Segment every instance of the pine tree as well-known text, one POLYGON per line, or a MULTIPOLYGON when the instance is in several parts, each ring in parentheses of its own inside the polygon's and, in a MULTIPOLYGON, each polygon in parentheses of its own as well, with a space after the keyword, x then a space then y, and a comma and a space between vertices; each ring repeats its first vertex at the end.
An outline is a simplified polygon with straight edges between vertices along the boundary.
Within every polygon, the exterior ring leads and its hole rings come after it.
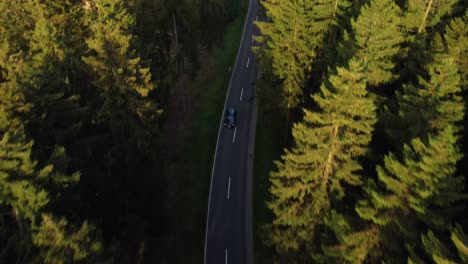
POLYGON ((3 70, 9 71, 10 67, 15 67, 14 60, 22 57, 28 48, 28 43, 27 38, 34 26, 34 21, 31 13, 33 9, 33 1, 17 0, 10 1, 0 1, 0 12, 3 14, 0 17, 0 82, 3 80, 3 70))
POLYGON ((34 22, 31 16, 32 3, 29 1, 20 1, 0 2, 0 12, 3 14, 0 17, 0 134, 4 133, 11 128, 15 128, 23 123, 21 116, 25 117, 29 112, 31 108, 31 104, 25 100, 25 88, 22 83, 25 65, 24 61, 27 54, 29 43, 27 39, 32 29, 34 22))
POLYGON ((328 217, 325 220, 326 226, 332 230, 335 238, 334 243, 336 245, 329 245, 325 243, 324 238, 322 241, 322 247, 324 254, 319 256, 319 260, 323 263, 372 263, 377 262, 382 253, 380 252, 378 248, 381 242, 381 229, 376 225, 365 223, 358 219, 353 219, 353 222, 348 219, 343 215, 332 210, 328 217))
POLYGON ((287 110, 297 107, 301 101, 302 95, 302 91, 307 76, 311 71, 312 64, 317 55, 317 51, 324 45, 324 40, 330 30, 332 24, 338 11, 338 6, 343 2, 338 0, 318 1, 295 1, 291 0, 283 1, 265 0, 261 2, 265 8, 268 16, 272 22, 255 22, 261 31, 262 37, 256 39, 262 41, 267 40, 266 56, 272 61, 271 69, 276 76, 281 80, 282 94, 282 107, 287 110))
POLYGON ((87 190, 84 199, 89 206, 101 211, 106 223, 114 224, 124 220, 128 215, 121 212, 149 213, 141 209, 154 192, 154 186, 149 185, 158 173, 156 156, 153 151, 158 142, 158 125, 157 120, 161 111, 157 108, 154 96, 155 86, 151 79, 150 71, 137 54, 135 47, 137 40, 134 34, 135 17, 129 13, 123 2, 108 0, 96 0, 94 8, 87 11, 90 21, 90 36, 85 40, 89 50, 86 56, 82 57, 91 73, 95 98, 90 98, 92 105, 92 119, 90 125, 96 134, 84 141, 88 147, 80 151, 86 154, 88 149, 92 149, 92 153, 83 157, 86 161, 85 165, 91 164, 93 173, 87 175, 83 174, 83 184, 87 190), (96 202, 96 194, 106 198, 96 202), (107 188, 109 182, 114 182, 113 189, 107 188), (112 206, 107 205, 112 200, 112 206))
MULTIPOLYGON (((83 80, 77 81, 82 65, 77 58, 82 50, 83 41, 78 38, 83 36, 80 31, 81 24, 77 20, 81 13, 78 5, 64 1, 58 3, 51 0, 36 4, 34 12, 35 16, 35 28, 31 35, 29 55, 25 62, 25 67, 23 75, 25 84, 28 89, 27 97, 33 104, 33 115, 30 119, 32 124, 28 128, 35 137, 37 143, 42 146, 61 145, 78 134, 84 118, 84 109, 79 106, 80 100, 79 92, 83 84, 83 80), (57 127, 62 128, 57 131, 57 127)), ((50 156, 49 152, 42 156, 50 156)))
POLYGON ((33 234, 32 239, 35 246, 41 249, 40 252, 40 259, 42 263, 57 264, 83 262, 81 261, 91 262, 93 255, 99 253, 102 247, 101 243, 93 238, 93 234, 96 229, 85 221, 81 227, 71 227, 67 220, 63 218, 57 219, 49 214, 42 214, 42 219, 41 224, 37 231, 33 234))
POLYGON ((368 5, 364 5, 361 9, 358 18, 352 21, 352 25, 356 48, 357 55, 363 62, 367 79, 370 84, 376 86, 391 81, 393 77, 392 71, 395 66, 395 57, 399 51, 401 42, 403 41, 403 37, 400 31, 401 24, 399 16, 400 11, 397 5, 393 1, 387 0, 373 0, 368 5))
POLYGON ((466 263, 468 260, 468 239, 459 225, 456 225, 451 231, 450 236, 445 236, 445 233, 440 233, 436 234, 431 230, 421 236, 421 245, 422 249, 418 253, 420 254, 413 253, 409 258, 409 262, 414 263, 426 263, 430 260, 437 264, 445 264, 466 263), (444 238, 442 242, 440 238, 444 238), (452 243, 447 243, 451 240, 452 243))
POLYGON ((404 87, 404 91, 400 98, 401 104, 401 116, 405 119, 408 124, 413 124, 409 129, 409 138, 425 136, 427 132, 438 131, 449 125, 455 126, 455 130, 459 130, 458 123, 463 119, 464 107, 462 101, 460 85, 460 78, 458 73, 458 69, 450 59, 444 59, 439 62, 433 63, 428 66, 429 80, 419 77, 419 87, 411 84, 404 87))
POLYGON ((19 219, 26 219, 33 223, 36 221, 37 212, 48 203, 49 199, 47 192, 37 184, 39 179, 45 177, 50 171, 50 167, 46 167, 38 173, 36 169, 37 162, 31 159, 31 155, 33 142, 27 140, 23 129, 21 127, 12 131, 8 131, 4 134, 0 143, 0 181, 1 186, 0 194, 1 204, 10 206, 19 219))
POLYGON ((366 91, 366 82, 362 65, 355 60, 351 60, 348 68, 338 68, 337 73, 329 78, 330 83, 322 85, 320 94, 312 96, 320 108, 319 112, 304 110, 305 115, 303 121, 293 126, 294 147, 283 154, 280 161, 276 162, 277 170, 270 174, 272 200, 267 204, 275 216, 272 226, 271 242, 279 253, 297 250, 304 247, 310 249, 317 225, 322 224, 324 215, 328 212, 333 202, 342 198, 345 194, 345 185, 361 185, 361 179, 357 172, 362 169, 357 159, 366 153, 376 119, 375 114, 375 106, 366 91))
POLYGON ((455 18, 446 26, 445 31, 444 38, 447 45, 448 51, 448 55, 454 62, 457 65, 460 72, 461 82, 462 87, 464 91, 468 91, 468 62, 466 59, 468 56, 468 28, 467 24, 468 20, 468 9, 462 18, 455 18))
POLYGON ((446 16, 452 12, 452 7, 459 1, 455 0, 407 0, 405 8, 405 13, 404 15, 405 23, 402 24, 405 26, 407 32, 411 34, 419 34, 425 32, 427 27, 432 27, 439 23, 442 18, 446 16))
POLYGON ((462 262, 467 262, 468 260, 468 237, 464 232, 460 225, 456 225, 453 229, 451 235, 451 239, 453 243, 457 250, 458 254, 459 257, 462 262))
POLYGON ((89 257, 96 257, 100 250, 100 240, 90 241, 90 234, 95 229, 85 222, 80 229, 74 231, 63 217, 59 222, 54 220, 50 213, 40 217, 48 205, 60 197, 60 193, 69 185, 77 182, 79 175, 75 173, 72 177, 63 174, 64 168, 68 167, 63 148, 56 150, 49 160, 52 163, 39 170, 38 162, 32 159, 32 141, 28 141, 23 128, 20 126, 12 130, 7 131, 3 136, 0 143, 0 223, 9 223, 7 232, 0 229, 0 244, 5 244, 5 248, 0 251, 0 261, 10 262, 12 258, 29 260, 32 256, 26 253, 34 248, 41 248, 42 256, 37 260, 42 263, 68 263, 72 260, 80 260, 89 257))
POLYGON ((457 162, 463 157, 457 146, 457 139, 451 126, 448 126, 435 136, 430 136, 427 143, 418 138, 413 140, 410 147, 405 144, 402 163, 394 154, 389 154, 385 158, 383 167, 377 165, 378 183, 371 182, 366 188, 368 199, 359 201, 356 207, 357 212, 361 218, 381 227, 393 234, 391 239, 383 240, 384 247, 400 254, 387 255, 386 258, 400 261, 412 252, 417 243, 420 233, 424 230, 424 226, 438 230, 444 230, 450 222, 450 215, 446 212, 452 204, 463 199, 463 178, 455 175, 457 162))
MULTIPOLYGON (((91 54, 82 58, 89 65, 95 78, 94 84, 103 96, 104 102, 99 112, 99 120, 110 120, 111 128, 115 133, 120 133, 120 126, 129 125, 135 129, 134 133, 144 133, 140 126, 140 122, 148 125, 159 115, 154 103, 149 100, 145 99, 154 88, 148 68, 143 67, 140 58, 136 56, 136 52, 132 47, 133 36, 132 31, 136 20, 125 9, 123 3, 109 0, 95 0, 96 10, 93 14, 95 21, 91 26, 92 36, 86 40, 91 54)), ((122 140, 127 136, 122 135, 122 140)))

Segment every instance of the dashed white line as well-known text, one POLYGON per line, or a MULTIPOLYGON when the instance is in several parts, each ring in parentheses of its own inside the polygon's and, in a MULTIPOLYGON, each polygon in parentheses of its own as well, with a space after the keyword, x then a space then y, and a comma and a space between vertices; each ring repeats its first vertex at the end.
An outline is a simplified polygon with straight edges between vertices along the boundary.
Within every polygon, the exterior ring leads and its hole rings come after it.
POLYGON ((251 42, 254 43, 254 35, 252 35, 252 39, 251 42))
POLYGON ((228 251, 226 248, 225 253, 225 264, 229 263, 228 262, 228 251))
POLYGON ((247 61, 247 63, 246 67, 248 68, 249 67, 250 57, 249 57, 247 61))
POLYGON ((258 14, 256 17, 256 21, 258 21, 258 14))
POLYGON ((243 92, 244 88, 242 88, 240 97, 240 101, 242 101, 243 96, 243 92))
POLYGON ((236 133, 237 127, 235 127, 233 139, 233 144, 235 141, 236 133))
POLYGON ((231 179, 229 176, 228 184, 227 199, 229 199, 230 195, 230 189, 231 179))

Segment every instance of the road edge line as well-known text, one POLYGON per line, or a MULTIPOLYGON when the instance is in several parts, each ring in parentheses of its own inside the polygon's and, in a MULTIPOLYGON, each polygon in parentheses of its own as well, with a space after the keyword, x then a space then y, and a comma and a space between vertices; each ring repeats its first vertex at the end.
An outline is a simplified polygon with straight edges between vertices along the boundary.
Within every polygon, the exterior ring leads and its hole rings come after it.
POLYGON ((217 150, 221 131, 224 114, 226 107, 233 78, 240 54, 245 33, 249 20, 249 16, 251 8, 252 2, 253 0, 249 0, 249 4, 246 16, 244 23, 244 26, 241 37, 234 66, 232 70, 229 84, 221 117, 218 133, 213 161, 212 171, 210 183, 209 199, 208 200, 207 217, 205 230, 205 235, 204 258, 204 264, 206 264, 207 242, 208 231, 209 225, 209 217, 211 200, 212 186, 215 166, 217 150))

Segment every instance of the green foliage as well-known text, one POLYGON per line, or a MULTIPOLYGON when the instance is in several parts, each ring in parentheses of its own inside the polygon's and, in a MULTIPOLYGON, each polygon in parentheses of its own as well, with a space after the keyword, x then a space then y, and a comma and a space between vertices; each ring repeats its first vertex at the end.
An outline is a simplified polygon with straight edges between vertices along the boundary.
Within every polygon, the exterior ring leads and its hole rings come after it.
POLYGON ((455 132, 459 131, 459 122, 463 120, 464 108, 462 100, 460 84, 460 79, 456 65, 450 59, 445 59, 439 62, 428 65, 429 80, 419 77, 419 87, 411 84, 404 86, 404 92, 400 100, 402 101, 401 110, 401 115, 409 123, 413 123, 410 129, 410 133, 411 137, 424 137, 426 132, 438 131, 444 128, 448 125, 454 126, 455 132))
POLYGON ((456 175, 456 164, 463 157, 456 143, 457 139, 452 128, 448 126, 435 136, 430 136, 427 143, 415 138, 409 146, 405 146, 403 162, 401 162, 392 154, 386 156, 384 161, 385 165, 377 167, 378 183, 371 182, 365 189, 368 195, 368 199, 359 201, 356 207, 356 211, 362 219, 367 220, 379 226, 390 229, 395 235, 394 240, 400 235, 404 241, 403 245, 386 241, 386 246, 408 247, 410 249, 417 246, 418 230, 417 226, 426 226, 438 230, 444 230, 450 222, 450 215, 447 210, 456 202, 464 198, 463 191, 464 178, 456 175))
POLYGON ((421 263, 421 259, 426 257, 434 262, 432 263, 440 264, 465 263, 468 259, 468 240, 462 229, 460 225, 456 225, 451 231, 451 235, 446 237, 448 238, 446 240, 442 233, 436 235, 433 231, 429 230, 427 233, 422 235, 421 240, 422 245, 425 252, 425 256, 419 257, 421 256, 412 255, 412 259, 418 259, 421 263), (445 240, 441 242, 441 236, 445 240), (448 243, 450 239, 452 243, 448 243))
POLYGON ((27 140, 23 129, 21 129, 6 132, 2 137, 0 144, 0 204, 4 206, 9 206, 20 219, 27 219, 30 223, 35 223, 38 212, 48 203, 49 199, 47 192, 38 184, 41 178, 46 177, 50 170, 49 166, 40 171, 36 172, 37 162, 31 159, 31 154, 33 142, 27 140))
POLYGON ((468 9, 462 18, 455 18, 446 26, 445 30, 444 39, 446 43, 448 51, 448 57, 457 65, 460 72, 461 82, 462 87, 464 91, 468 91, 468 62, 466 59, 468 56, 468 28, 467 24, 468 20, 468 9))
POLYGON ((365 154, 367 145, 370 141, 374 123, 376 119, 372 100, 368 96, 366 90, 366 83, 362 65, 353 59, 347 68, 338 68, 337 73, 329 78, 330 83, 322 86, 321 93, 313 96, 320 108, 320 112, 305 111, 304 120, 294 125, 293 134, 295 144, 291 150, 286 150, 279 161, 275 162, 279 170, 271 173, 270 178, 272 186, 270 191, 275 198, 267 204, 275 216, 272 226, 271 242, 280 253, 290 250, 297 251, 300 247, 310 248, 315 235, 315 229, 317 225, 322 223, 324 217, 330 209, 331 203, 344 197, 346 184, 355 185, 361 184, 361 180, 357 172, 362 169, 356 158, 365 154))
POLYGON ((407 0, 406 2, 404 20, 405 18, 404 26, 405 30, 410 34, 419 34, 425 31, 429 27, 433 27, 438 24, 443 17, 451 14, 452 8, 458 1, 456 0, 407 0))
POLYGON ((67 220, 63 218, 57 219, 48 214, 43 214, 41 225, 33 235, 32 240, 35 245, 36 246, 41 249, 41 258, 44 263, 59 264, 80 262, 85 260, 90 261, 89 257, 99 252, 103 245, 92 237, 96 229, 85 221, 81 227, 70 227, 67 220))
POLYGON ((401 23, 399 15, 400 11, 398 7, 393 1, 385 0, 374 0, 368 5, 363 6, 357 19, 352 21, 352 27, 357 51, 357 55, 361 60, 365 69, 367 79, 370 84, 376 86, 380 84, 389 82, 394 78, 392 71, 395 66, 395 57, 399 51, 401 42, 404 40, 401 31, 401 23))
POLYGON ((255 40, 266 45, 265 52, 261 54, 262 62, 271 73, 263 74, 269 79, 262 82, 258 92, 260 103, 273 109, 277 105, 288 109, 288 97, 293 108, 303 102, 302 93, 307 89, 314 92, 311 105, 306 101, 303 120, 292 127, 294 142, 276 163, 278 169, 270 173, 272 199, 266 203, 275 217, 267 229, 266 240, 277 252, 277 260, 293 263, 315 262, 320 263, 376 263, 382 261, 391 263, 464 262, 453 254, 454 246, 443 249, 446 236, 439 244, 436 237, 448 231, 463 209, 460 204, 466 197, 463 188, 465 179, 461 176, 459 164, 464 154, 458 144, 464 124, 465 109, 463 99, 466 88, 466 6, 456 0, 411 0, 399 1, 377 0, 350 2, 344 1, 262 1, 272 23, 258 22, 262 35, 255 40), (326 71, 315 72, 311 70, 321 58, 331 69, 338 68, 322 85, 319 93, 314 93, 326 71), (281 101, 269 99, 278 93, 278 85, 283 92, 281 101), (422 254, 425 246, 438 257, 422 254), (301 42, 291 42, 298 33, 301 42), (303 58, 295 55, 303 52, 310 56, 303 58), (379 92, 369 95, 367 89, 379 92), (338 47, 323 47, 335 43, 338 47))
POLYGON ((456 248, 461 261, 463 262, 467 262, 468 260, 468 238, 461 227, 462 226, 456 225, 451 234, 451 239, 453 243, 456 248))
POLYGON ((306 81, 306 77, 311 71, 312 64, 317 56, 317 52, 324 44, 324 40, 328 33, 335 18, 340 1, 294 1, 290 0, 284 1, 265 0, 261 2, 265 8, 268 16, 272 22, 255 22, 261 31, 262 37, 256 39, 262 41, 266 41, 266 46, 265 55, 267 60, 271 60, 271 70, 281 82, 282 98, 281 106, 285 109, 289 109, 297 107, 302 100, 302 90, 306 81))
MULTIPOLYGON (((40 214, 44 211, 49 202, 58 198, 47 190, 53 184, 56 189, 66 187, 70 182, 70 178, 59 174, 60 164, 65 162, 56 160, 64 156, 63 149, 57 149, 51 160, 55 160, 55 164, 59 168, 54 168, 54 165, 48 165, 39 170, 37 164, 31 157, 33 142, 27 140, 22 127, 13 131, 9 131, 4 134, 0 143, 0 208, 1 216, 0 223, 12 222, 10 229, 10 234, 3 233, 0 237, 0 244, 7 243, 0 253, 0 259, 6 261, 14 255, 18 254, 16 258, 26 260, 32 257, 26 254, 32 247, 41 248, 42 256, 37 260, 42 263, 70 263, 67 259, 79 260, 91 255, 95 255, 101 250, 98 240, 91 242, 89 236, 92 229, 86 222, 76 233, 70 234, 67 228, 67 221, 63 218, 56 224, 49 213, 40 218, 40 214), (12 242, 16 246, 9 246, 12 242)), ((76 182, 79 175, 75 174, 71 179, 76 182)), ((2 223, 1 228, 5 227, 2 223)))
POLYGON ((352 226, 346 218, 342 215, 332 211, 330 215, 326 219, 325 224, 335 233, 337 242, 336 245, 326 245, 322 243, 324 254, 321 258, 329 263, 330 262, 360 263, 367 262, 371 263, 372 255, 379 255, 377 248, 381 242, 381 236, 379 227, 375 225, 369 225, 358 231, 354 230, 354 223, 352 226))
POLYGON ((118 141, 125 141, 129 136, 121 133, 125 130, 130 130, 135 136, 131 138, 138 147, 143 147, 144 130, 141 124, 148 127, 156 120, 160 112, 153 101, 146 99, 156 86, 151 81, 151 75, 149 69, 143 66, 140 58, 136 55, 136 51, 132 47, 132 30, 136 19, 126 11, 122 2, 108 0, 95 1, 96 9, 93 14, 95 21, 91 26, 92 36, 85 41, 90 49, 90 55, 83 57, 83 61, 91 68, 95 79, 94 84, 98 89, 104 100, 97 116, 94 122, 109 122, 110 126, 118 141))

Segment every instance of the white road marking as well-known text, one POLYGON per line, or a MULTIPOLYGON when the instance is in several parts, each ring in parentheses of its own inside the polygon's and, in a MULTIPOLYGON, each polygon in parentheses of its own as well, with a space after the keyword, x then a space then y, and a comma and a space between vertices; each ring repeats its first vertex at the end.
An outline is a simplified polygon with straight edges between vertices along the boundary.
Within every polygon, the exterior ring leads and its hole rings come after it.
POLYGON ((252 43, 254 43, 254 35, 252 35, 252 43))
POLYGON ((258 21, 258 14, 256 17, 256 21, 258 21))
POLYGON ((243 96, 243 92, 244 88, 242 88, 240 97, 240 101, 242 101, 243 96))
POLYGON ((228 186, 227 199, 229 199, 230 195, 230 189, 231 179, 229 176, 228 186))
POLYGON ((225 263, 227 264, 228 262, 228 251, 226 248, 225 253, 225 263))
MULTIPOLYGON (((206 222, 205 234, 204 257, 204 264, 206 264, 207 248, 208 237, 209 221, 210 210, 211 202, 211 198, 213 182, 217 153, 219 141, 220 136, 222 127, 223 127, 222 123, 223 121, 230 90, 232 83, 233 79, 233 75, 231 73, 231 77, 229 83, 228 89, 225 100, 223 111, 221 114, 221 118, 218 133, 213 161, 212 172, 210 182, 210 189, 208 201, 208 206, 206 222)), ((242 34, 240 44, 242 44, 249 21, 248 18, 250 17, 247 15, 245 20, 242 34)), ((239 46, 234 66, 234 70, 236 68, 240 53, 242 46, 243 45, 239 45, 239 46)), ((247 14, 250 14, 252 4, 253 0, 250 0, 247 12, 247 14)))
POLYGON ((247 63, 246 67, 248 68, 249 67, 250 57, 249 57, 247 61, 247 63))
POLYGON ((237 127, 235 127, 233 139, 233 144, 235 141, 236 133, 237 127))

